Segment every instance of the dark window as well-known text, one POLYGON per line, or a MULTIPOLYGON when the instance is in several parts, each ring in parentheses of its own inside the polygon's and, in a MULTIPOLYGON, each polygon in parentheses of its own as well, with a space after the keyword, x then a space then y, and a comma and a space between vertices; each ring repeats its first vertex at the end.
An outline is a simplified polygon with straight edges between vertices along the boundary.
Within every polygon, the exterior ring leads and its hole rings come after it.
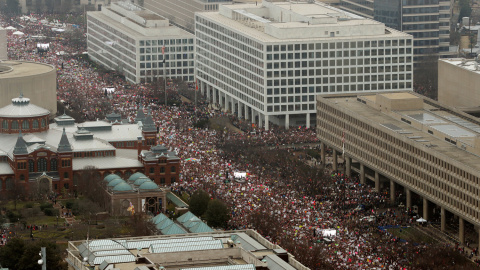
POLYGON ((68 179, 69 178, 69 174, 70 173, 66 172, 64 174, 64 179, 68 179))
POLYGON ((150 173, 154 173, 154 168, 152 168, 154 167, 150 168, 150 173))
POLYGON ((37 171, 39 172, 43 172, 47 171, 47 160, 44 158, 40 158, 37 162, 37 171))
POLYGON ((33 160, 30 160, 28 161, 29 165, 29 172, 34 172, 34 161, 33 160))
POLYGON ((175 166, 172 166, 171 168, 171 172, 174 173, 176 170, 175 166))
POLYGON ((165 167, 160 167, 160 173, 165 173, 165 167))
POLYGON ((55 158, 51 159, 50 164, 51 162, 50 166, 50 170, 53 171, 57 171, 57 160, 58 159, 55 158))

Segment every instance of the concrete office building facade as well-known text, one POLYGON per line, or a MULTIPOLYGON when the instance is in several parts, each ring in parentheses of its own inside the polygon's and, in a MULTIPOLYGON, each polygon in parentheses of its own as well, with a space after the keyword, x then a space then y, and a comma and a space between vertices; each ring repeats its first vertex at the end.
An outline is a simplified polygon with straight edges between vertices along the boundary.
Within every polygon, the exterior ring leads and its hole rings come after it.
POLYGON ((385 177, 390 184, 390 200, 395 202, 396 186, 403 186, 405 190, 407 207, 412 208, 412 193, 419 195, 423 201, 422 217, 429 221, 434 203, 441 211, 441 229, 445 230, 447 212, 458 217, 460 243, 465 241, 464 231, 465 223, 469 222, 477 228, 480 224, 480 178, 480 135, 480 121, 466 114, 451 108, 445 107, 434 101, 412 92, 401 92, 397 93, 381 93, 374 95, 353 95, 317 96, 317 135, 321 142, 321 156, 325 161, 325 146, 333 147, 334 169, 337 169, 336 159, 343 150, 347 176, 354 170, 360 172, 360 181, 363 185, 368 177, 374 181, 376 190, 380 191, 382 183, 381 179, 385 177), (372 172, 368 176, 367 171, 372 172))
POLYGON ((221 5, 218 12, 196 13, 196 38, 197 78, 200 89, 214 103, 268 129, 270 122, 282 126, 310 126, 316 112, 315 105, 315 95, 333 93, 382 92, 412 89, 412 37, 408 35, 386 27, 380 23, 341 11, 321 3, 272 2, 264 1, 260 4, 247 4, 221 5))
POLYGON ((170 22, 188 31, 193 33, 195 25, 194 17, 195 12, 202 12, 217 11, 220 4, 233 2, 229 0, 178 0, 174 1, 170 0, 144 0, 143 6, 147 9, 152 11, 170 20, 170 22))
POLYGON ((470 60, 457 58, 455 59, 441 59, 438 63, 438 100, 441 104, 454 107, 465 112, 476 112, 480 111, 480 90, 478 86, 480 85, 480 68, 477 60, 470 60))
POLYGON ((450 19, 453 5, 451 0, 340 0, 337 5, 341 8, 352 13, 379 21, 392 28, 410 34, 414 37, 414 60, 417 64, 422 59, 431 55, 437 55, 441 57, 447 57, 453 54, 449 52, 450 38, 450 19))
POLYGON ((164 69, 167 78, 178 78, 192 82, 194 78, 194 36, 186 31, 170 24, 168 20, 140 7, 128 2, 115 2, 98 12, 87 12, 87 23, 88 33, 87 38, 88 54, 90 59, 111 70, 116 70, 125 75, 127 80, 134 83, 147 82, 152 82, 164 77, 164 69), (164 55, 161 51, 164 46, 164 55), (164 67, 164 56, 166 66, 164 67))

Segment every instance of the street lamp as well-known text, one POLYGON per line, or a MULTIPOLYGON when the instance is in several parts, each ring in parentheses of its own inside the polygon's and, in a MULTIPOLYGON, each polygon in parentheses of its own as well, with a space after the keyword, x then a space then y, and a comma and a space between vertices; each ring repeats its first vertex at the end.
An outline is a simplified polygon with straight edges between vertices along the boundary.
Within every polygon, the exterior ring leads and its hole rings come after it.
POLYGON ((41 253, 40 251, 39 256, 41 256, 41 258, 42 259, 38 260, 38 264, 41 265, 42 265, 42 270, 46 270, 46 247, 41 247, 41 253))

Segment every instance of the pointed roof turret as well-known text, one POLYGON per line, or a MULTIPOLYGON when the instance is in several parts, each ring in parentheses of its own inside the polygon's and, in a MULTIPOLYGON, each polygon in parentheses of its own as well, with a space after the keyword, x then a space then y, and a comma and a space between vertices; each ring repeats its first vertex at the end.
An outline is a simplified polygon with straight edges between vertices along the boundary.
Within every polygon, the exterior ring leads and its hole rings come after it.
POLYGON ((140 104, 137 114, 136 118, 135 119, 135 123, 139 122, 139 121, 143 122, 145 119, 145 115, 143 111, 143 106, 140 104))
POLYGON ((60 142, 57 149, 58 152, 71 152, 72 150, 71 144, 70 143, 68 139, 66 133, 65 128, 64 126, 62 135, 60 141, 60 142))
POLYGON ((14 147, 13 154, 16 155, 28 154, 27 145, 26 141, 24 140, 22 135, 21 130, 20 130, 16 143, 14 147))
POLYGON ((145 132, 156 132, 157 130, 157 128, 154 122, 153 121, 152 117, 150 113, 149 112, 143 124, 142 130, 145 132))

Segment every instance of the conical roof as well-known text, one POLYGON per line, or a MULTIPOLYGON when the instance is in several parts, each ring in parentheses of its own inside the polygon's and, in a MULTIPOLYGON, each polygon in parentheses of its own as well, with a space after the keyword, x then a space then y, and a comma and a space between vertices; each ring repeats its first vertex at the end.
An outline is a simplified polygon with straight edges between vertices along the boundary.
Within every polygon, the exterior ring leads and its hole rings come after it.
POLYGON ((153 121, 152 117, 149 112, 146 118, 144 123, 142 129, 144 132, 156 132, 157 130, 156 126, 153 121))
POLYGON ((57 152, 71 152, 72 150, 71 144, 70 143, 68 139, 66 133, 65 128, 64 126, 62 136, 60 140, 60 142, 57 149, 57 152))
POLYGON ((13 152, 14 155, 17 155, 28 154, 27 146, 26 142, 23 138, 21 131, 20 129, 19 133, 13 152))
POLYGON ((144 106, 140 105, 139 109, 138 109, 136 118, 135 119, 135 123, 139 122, 139 121, 143 122, 145 119, 145 115, 143 111, 143 107, 144 106))

